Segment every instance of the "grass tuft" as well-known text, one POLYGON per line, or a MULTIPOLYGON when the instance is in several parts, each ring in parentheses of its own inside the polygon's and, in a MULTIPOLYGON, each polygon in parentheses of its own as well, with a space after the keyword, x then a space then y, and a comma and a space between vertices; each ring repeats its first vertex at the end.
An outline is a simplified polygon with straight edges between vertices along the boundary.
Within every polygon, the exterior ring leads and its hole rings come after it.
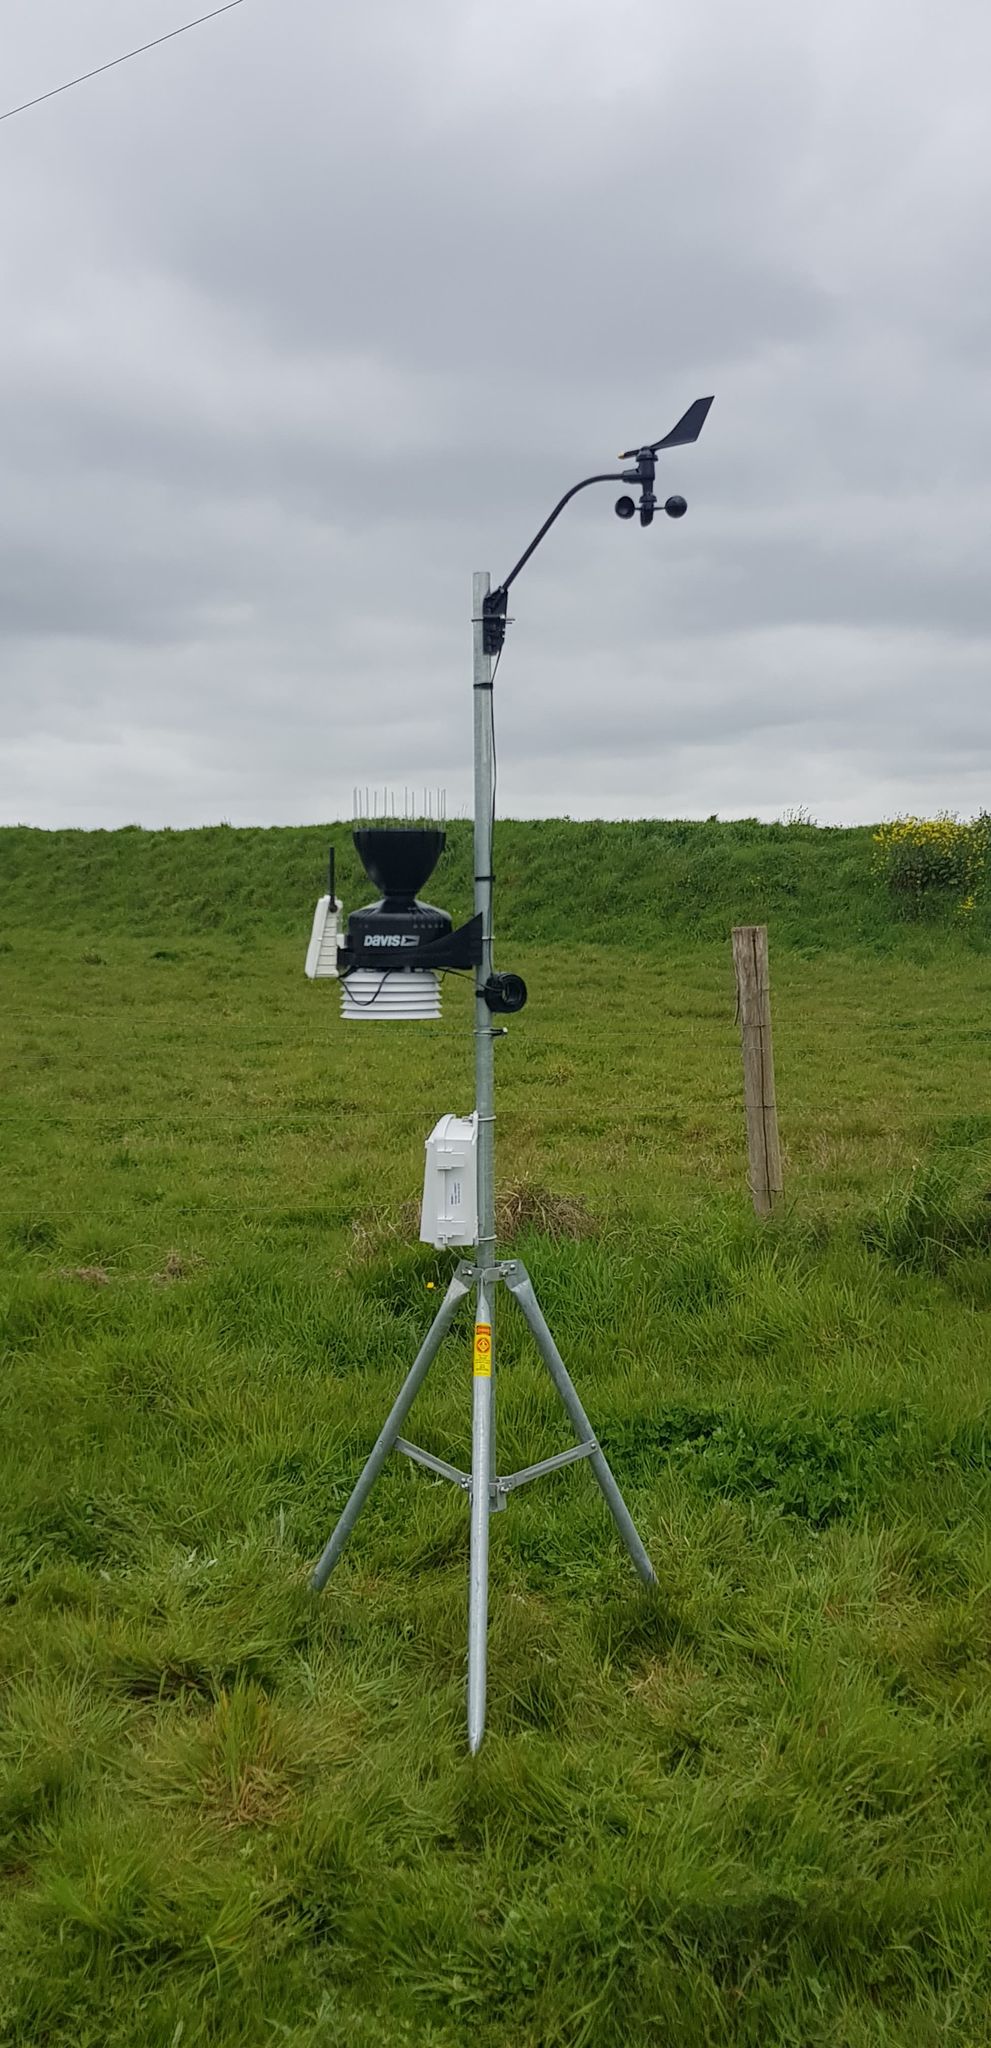
POLYGON ((945 1274, 956 1260, 971 1254, 985 1255, 991 1248, 991 1186, 982 1186, 976 1194, 963 1186, 959 1177, 937 1162, 928 1162, 916 1172, 910 1183, 891 1192, 863 1227, 864 1244, 901 1270, 945 1274))

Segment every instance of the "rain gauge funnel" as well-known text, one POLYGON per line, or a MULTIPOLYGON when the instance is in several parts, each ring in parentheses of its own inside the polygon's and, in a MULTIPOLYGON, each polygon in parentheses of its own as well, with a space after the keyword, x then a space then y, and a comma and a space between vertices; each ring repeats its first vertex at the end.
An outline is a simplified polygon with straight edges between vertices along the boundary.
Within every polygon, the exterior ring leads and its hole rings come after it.
POLYGON ((370 880, 382 893, 382 910, 390 912, 411 909, 418 892, 433 871, 444 848, 446 835, 443 829, 432 827, 381 827, 367 826, 354 829, 353 841, 360 860, 370 880))

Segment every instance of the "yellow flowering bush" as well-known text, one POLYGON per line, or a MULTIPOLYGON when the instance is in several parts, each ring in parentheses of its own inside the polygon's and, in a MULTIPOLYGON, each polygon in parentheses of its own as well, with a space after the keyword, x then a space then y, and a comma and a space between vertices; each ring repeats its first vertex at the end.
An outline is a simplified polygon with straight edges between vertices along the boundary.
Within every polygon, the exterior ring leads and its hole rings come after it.
POLYGON ((954 905, 959 916, 967 917, 973 910, 985 869, 991 831, 991 818, 986 813, 967 823, 948 813, 929 819, 910 816, 884 823, 873 833, 873 870, 876 877, 915 915, 926 909, 954 905))

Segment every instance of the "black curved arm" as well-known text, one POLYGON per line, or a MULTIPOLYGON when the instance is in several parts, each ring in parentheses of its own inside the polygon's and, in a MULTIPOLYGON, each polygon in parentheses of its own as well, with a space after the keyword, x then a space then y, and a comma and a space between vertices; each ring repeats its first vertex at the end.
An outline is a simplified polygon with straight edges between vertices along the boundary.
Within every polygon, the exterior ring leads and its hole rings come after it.
POLYGON ((568 502, 581 490, 599 481, 624 481, 624 472, 598 474, 581 481, 564 494, 514 567, 499 587, 501 594, 506 592, 568 502))
MULTIPOLYGON (((652 523, 658 506, 654 491, 658 451, 691 444, 698 440, 713 401, 710 396, 695 401, 666 437, 620 455, 620 461, 635 458, 636 468, 622 471, 605 473, 584 479, 565 493, 509 574, 483 601, 483 650, 489 656, 497 655, 503 646, 507 621, 507 601, 509 588, 568 502, 580 491, 599 481, 620 481, 640 486, 639 513, 641 526, 646 527, 652 523)), ((687 508, 684 498, 673 496, 666 501, 664 508, 672 518, 679 518, 687 508)), ((636 508, 631 498, 618 501, 616 509, 624 519, 634 516, 636 508)))
POLYGON ((509 588, 569 501, 581 490, 600 481, 629 481, 629 472, 615 472, 596 475, 582 480, 565 493, 503 582, 486 597, 483 604, 484 622, 483 644, 485 653, 497 654, 503 645, 507 612, 507 600, 509 588))

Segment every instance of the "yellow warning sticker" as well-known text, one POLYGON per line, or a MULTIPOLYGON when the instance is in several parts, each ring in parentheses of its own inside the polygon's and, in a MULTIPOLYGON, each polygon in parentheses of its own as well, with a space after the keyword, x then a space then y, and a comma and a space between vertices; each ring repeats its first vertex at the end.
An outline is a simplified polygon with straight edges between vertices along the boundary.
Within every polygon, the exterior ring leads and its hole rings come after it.
POLYGON ((475 1377, 491 1377, 492 1334, 491 1325, 486 1323, 476 1323, 474 1330, 473 1363, 473 1373, 475 1377))

